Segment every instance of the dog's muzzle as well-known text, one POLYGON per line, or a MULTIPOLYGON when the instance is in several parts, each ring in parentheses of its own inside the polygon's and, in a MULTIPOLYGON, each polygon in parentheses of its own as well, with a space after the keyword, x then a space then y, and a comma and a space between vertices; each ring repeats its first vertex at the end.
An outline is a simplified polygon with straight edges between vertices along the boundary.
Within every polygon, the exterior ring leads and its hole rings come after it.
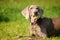
POLYGON ((31 17, 31 23, 33 23, 37 22, 37 20, 41 17, 39 16, 33 16, 35 17, 31 17))

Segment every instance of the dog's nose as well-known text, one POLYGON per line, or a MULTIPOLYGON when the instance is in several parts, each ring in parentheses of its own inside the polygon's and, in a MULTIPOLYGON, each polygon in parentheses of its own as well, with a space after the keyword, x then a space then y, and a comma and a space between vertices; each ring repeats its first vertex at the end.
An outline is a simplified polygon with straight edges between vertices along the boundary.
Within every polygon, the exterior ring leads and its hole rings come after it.
POLYGON ((36 16, 38 13, 38 12, 34 12, 36 16))

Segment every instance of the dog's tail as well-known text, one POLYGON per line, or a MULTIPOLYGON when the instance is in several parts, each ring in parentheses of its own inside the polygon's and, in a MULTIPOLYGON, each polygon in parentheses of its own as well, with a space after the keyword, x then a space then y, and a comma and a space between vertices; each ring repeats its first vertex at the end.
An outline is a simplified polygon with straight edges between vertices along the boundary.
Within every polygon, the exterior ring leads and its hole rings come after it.
POLYGON ((30 37, 32 36, 18 36, 18 38, 23 38, 30 37))
POLYGON ((24 38, 28 40, 32 40, 33 36, 18 36, 17 39, 19 39, 24 38))
POLYGON ((42 38, 33 36, 19 36, 17 37, 18 39, 25 38, 28 40, 44 40, 42 38))
POLYGON ((31 38, 35 36, 17 36, 18 39, 23 38, 31 38))

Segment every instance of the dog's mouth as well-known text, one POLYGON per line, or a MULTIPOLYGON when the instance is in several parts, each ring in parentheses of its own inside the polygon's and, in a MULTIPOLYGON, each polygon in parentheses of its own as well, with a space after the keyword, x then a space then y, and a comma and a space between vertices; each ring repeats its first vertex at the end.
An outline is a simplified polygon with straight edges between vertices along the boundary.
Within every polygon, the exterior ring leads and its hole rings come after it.
POLYGON ((31 23, 33 23, 37 22, 37 20, 41 17, 39 16, 33 16, 35 17, 31 17, 31 23))

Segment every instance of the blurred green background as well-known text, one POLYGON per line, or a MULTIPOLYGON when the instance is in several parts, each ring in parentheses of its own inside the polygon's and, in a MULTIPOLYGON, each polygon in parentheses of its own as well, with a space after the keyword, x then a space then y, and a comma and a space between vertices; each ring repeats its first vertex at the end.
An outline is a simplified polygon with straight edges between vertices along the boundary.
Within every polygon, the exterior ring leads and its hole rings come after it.
MULTIPOLYGON (((52 18, 60 16, 60 0, 0 0, 0 40, 19 40, 15 37, 17 37, 17 35, 24 35, 22 36, 27 35, 31 34, 29 32, 29 23, 30 25, 29 20, 27 20, 22 16, 21 11, 26 7, 33 4, 38 5, 40 5, 44 10, 44 16, 47 17, 52 18)), ((58 37, 47 38, 46 40, 60 40, 60 39, 59 35, 58 37)), ((27 40, 23 38, 22 38, 21 40, 27 40)))

